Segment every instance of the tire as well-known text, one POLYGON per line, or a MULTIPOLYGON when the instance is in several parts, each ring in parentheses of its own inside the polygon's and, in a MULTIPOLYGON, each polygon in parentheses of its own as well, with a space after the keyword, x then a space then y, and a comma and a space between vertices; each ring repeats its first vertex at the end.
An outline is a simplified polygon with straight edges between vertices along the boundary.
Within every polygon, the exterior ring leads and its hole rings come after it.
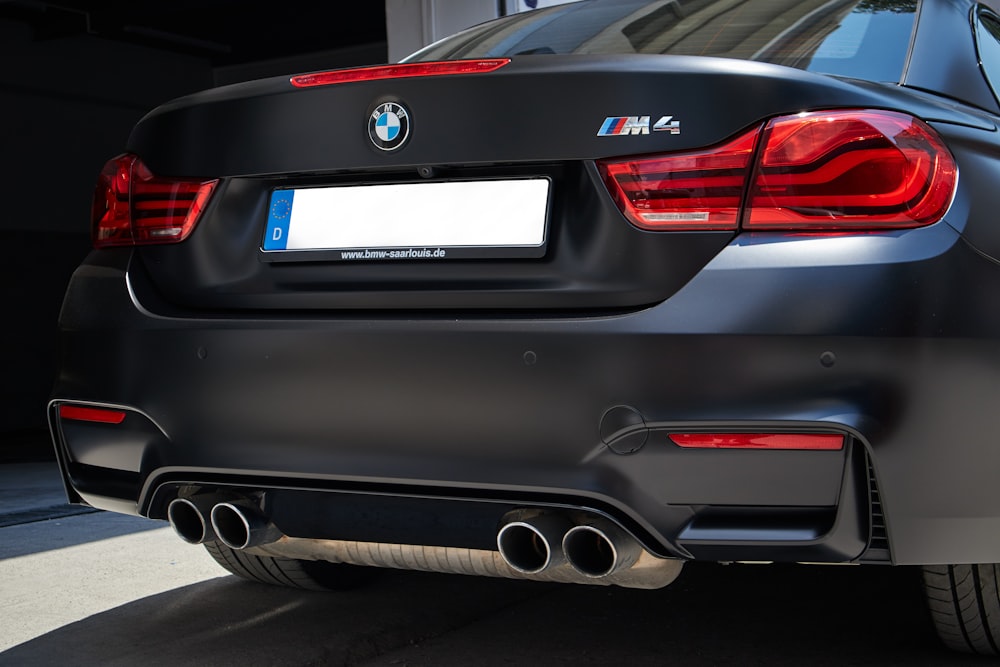
POLYGON ((1000 655, 1000 590, 997 585, 1000 578, 1000 564, 975 564, 971 565, 935 565, 923 567, 924 590, 934 625, 941 640, 949 649, 982 655, 1000 655))
POLYGON ((373 578, 376 569, 345 564, 255 555, 230 548, 220 542, 205 542, 204 547, 217 563, 234 575, 255 582, 305 590, 322 591, 346 590, 359 587, 373 578))

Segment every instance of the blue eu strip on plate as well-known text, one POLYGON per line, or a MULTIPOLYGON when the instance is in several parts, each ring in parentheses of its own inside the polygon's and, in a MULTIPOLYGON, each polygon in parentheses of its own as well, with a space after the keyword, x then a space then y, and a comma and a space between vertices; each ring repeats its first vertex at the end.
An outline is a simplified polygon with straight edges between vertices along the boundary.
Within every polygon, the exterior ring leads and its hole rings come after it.
POLYGON ((279 190, 272 193, 265 236, 263 246, 265 251, 286 250, 295 190, 279 190))

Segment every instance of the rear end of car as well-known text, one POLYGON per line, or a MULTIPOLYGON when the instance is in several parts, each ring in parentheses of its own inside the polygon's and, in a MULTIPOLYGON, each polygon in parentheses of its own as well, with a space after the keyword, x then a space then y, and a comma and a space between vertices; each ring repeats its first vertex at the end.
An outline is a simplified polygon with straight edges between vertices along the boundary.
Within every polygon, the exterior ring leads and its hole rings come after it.
POLYGON ((797 60, 876 62, 900 79, 916 11, 868 11, 864 3, 796 3, 796 21, 779 23, 766 3, 750 3, 753 22, 727 33, 732 59, 702 56, 728 15, 718 3, 692 3, 684 17, 669 3, 597 2, 482 26, 398 65, 269 79, 201 93, 155 109, 134 129, 126 153, 107 163, 94 200, 95 251, 74 275, 61 315, 62 366, 48 410, 69 497, 96 507, 170 520, 184 539, 233 555, 645 587, 667 585, 685 560, 920 564, 1000 561, 1000 494, 991 480, 1000 456, 991 447, 1000 354, 986 297, 1000 282, 997 266, 962 237, 981 213, 964 175, 995 128, 985 113, 851 72, 814 73, 797 60), (539 26, 561 20, 577 51, 564 55, 539 26), (602 44, 621 40, 669 55, 607 54, 602 44), (873 61, 865 49, 903 42, 901 54, 873 61), (842 31, 835 45, 814 45, 835 24, 842 31))

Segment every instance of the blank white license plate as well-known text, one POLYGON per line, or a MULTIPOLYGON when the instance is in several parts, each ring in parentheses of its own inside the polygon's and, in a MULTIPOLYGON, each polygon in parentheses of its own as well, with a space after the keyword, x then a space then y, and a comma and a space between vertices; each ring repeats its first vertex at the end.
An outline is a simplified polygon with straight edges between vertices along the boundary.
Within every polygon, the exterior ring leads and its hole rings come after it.
POLYGON ((262 249, 265 253, 300 255, 296 251, 325 251, 324 260, 393 260, 480 257, 530 257, 544 254, 550 183, 548 178, 527 178, 511 180, 418 183, 308 188, 276 190, 272 192, 262 249))

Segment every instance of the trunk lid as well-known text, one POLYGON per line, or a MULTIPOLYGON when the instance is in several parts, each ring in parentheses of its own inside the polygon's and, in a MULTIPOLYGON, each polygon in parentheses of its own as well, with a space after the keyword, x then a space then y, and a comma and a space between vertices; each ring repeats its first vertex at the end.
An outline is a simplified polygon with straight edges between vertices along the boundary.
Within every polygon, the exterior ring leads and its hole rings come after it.
MULTIPOLYGON (((161 309, 236 310, 493 310, 602 311, 637 308, 663 300, 679 289, 731 240, 735 232, 648 232, 633 227, 616 207, 594 164, 600 158, 683 152, 715 145, 774 116, 818 108, 855 107, 898 108, 901 97, 892 87, 844 80, 764 63, 681 56, 548 56, 521 56, 491 73, 387 79, 296 89, 287 76, 217 89, 174 101, 153 111, 136 126, 128 145, 157 175, 223 179, 192 236, 181 244, 140 248, 132 272, 134 286, 147 305, 158 299, 161 309), (272 193, 343 187, 522 181, 526 179, 547 182, 543 244, 526 253, 482 249, 448 256, 348 260, 339 252, 264 252, 265 238, 274 221, 272 193), (409 135, 405 144, 391 151, 372 142, 370 122, 386 104, 402 106, 409 135)), ((343 224, 359 226, 379 221, 382 189, 362 190, 371 200, 371 217, 361 213, 343 224)), ((483 201, 451 216, 474 222, 505 202, 483 201)), ((928 101, 923 117, 956 115, 928 101)), ((439 201, 442 213, 455 202, 439 201)))

